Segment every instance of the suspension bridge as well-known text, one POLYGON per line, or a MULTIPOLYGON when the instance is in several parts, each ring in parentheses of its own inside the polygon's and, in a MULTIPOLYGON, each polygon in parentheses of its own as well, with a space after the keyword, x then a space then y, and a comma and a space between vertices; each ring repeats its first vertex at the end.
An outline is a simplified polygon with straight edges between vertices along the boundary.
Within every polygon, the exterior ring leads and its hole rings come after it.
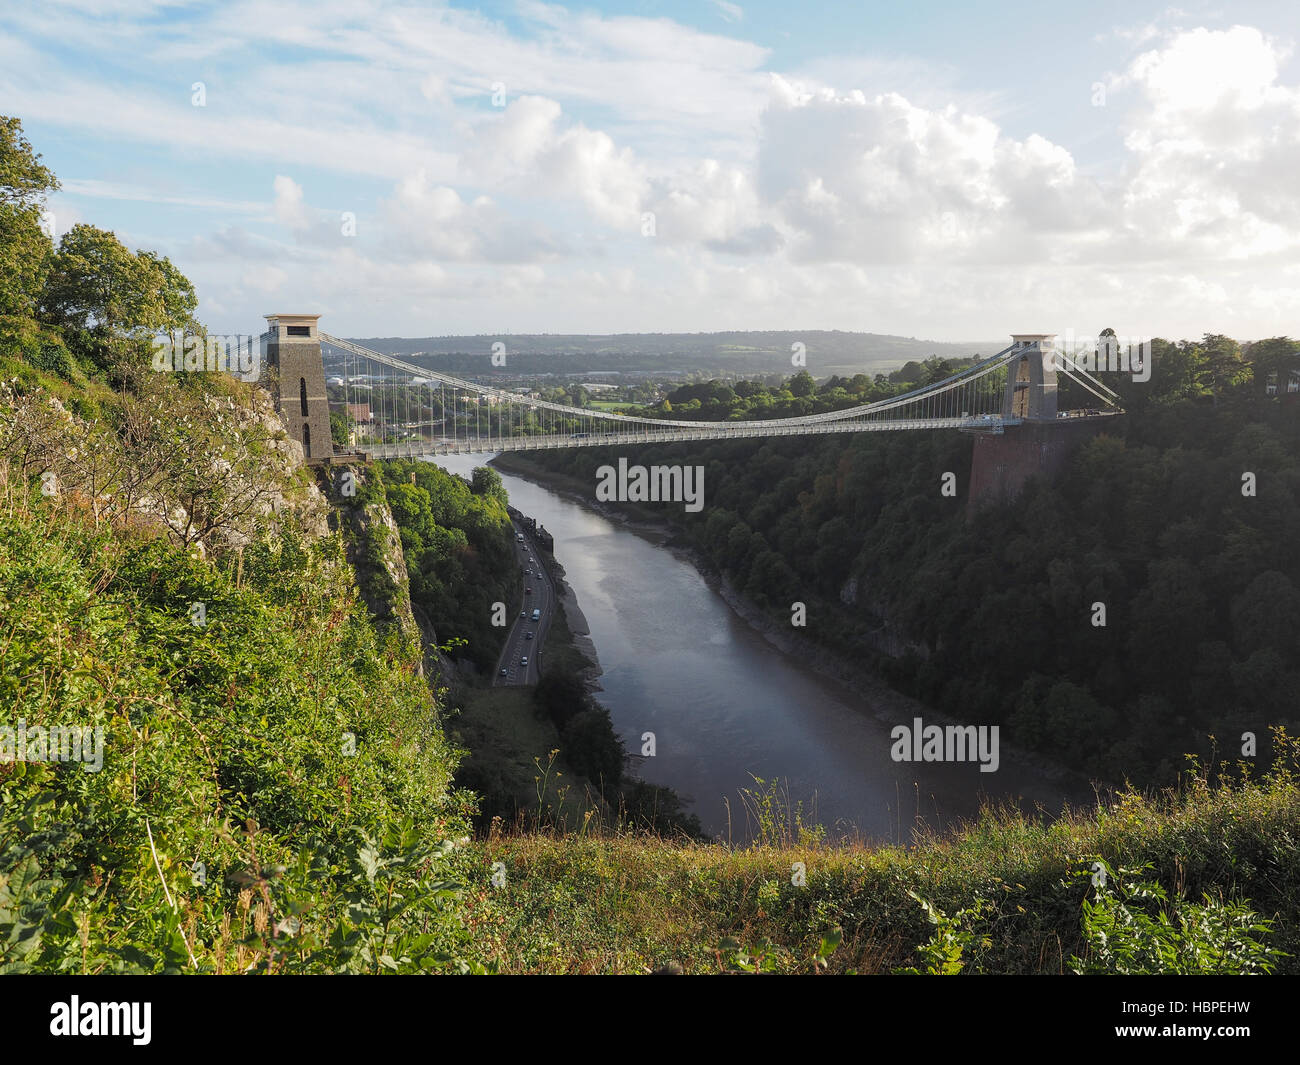
POLYGON ((756 420, 698 421, 615 413, 543 400, 534 389, 514 390, 460 379, 318 331, 315 315, 268 315, 267 362, 277 372, 277 402, 287 429, 301 443, 310 462, 601 446, 759 438, 853 432, 949 429, 995 435, 1026 422, 1047 423, 1067 416, 1056 409, 1057 374, 1062 374, 1097 397, 1102 406, 1082 416, 1102 417, 1119 412, 1117 394, 1055 346, 1052 334, 1016 334, 1007 348, 946 378, 885 399, 815 414, 756 420), (349 455, 335 454, 329 423, 330 406, 347 411, 351 437, 349 455), (329 350, 333 375, 327 380, 323 350, 329 350))

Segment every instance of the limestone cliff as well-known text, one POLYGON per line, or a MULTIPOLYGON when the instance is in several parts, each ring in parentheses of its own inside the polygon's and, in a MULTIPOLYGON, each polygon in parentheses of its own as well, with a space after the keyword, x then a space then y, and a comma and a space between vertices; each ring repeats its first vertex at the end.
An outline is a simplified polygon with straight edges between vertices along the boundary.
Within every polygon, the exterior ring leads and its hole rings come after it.
POLYGON ((360 594, 372 616, 381 628, 395 627, 404 637, 413 640, 420 639, 420 630, 413 615, 409 592, 409 579, 399 531, 388 505, 381 480, 363 465, 336 465, 319 468, 319 475, 334 505, 334 516, 343 535, 348 557, 356 572, 360 594))

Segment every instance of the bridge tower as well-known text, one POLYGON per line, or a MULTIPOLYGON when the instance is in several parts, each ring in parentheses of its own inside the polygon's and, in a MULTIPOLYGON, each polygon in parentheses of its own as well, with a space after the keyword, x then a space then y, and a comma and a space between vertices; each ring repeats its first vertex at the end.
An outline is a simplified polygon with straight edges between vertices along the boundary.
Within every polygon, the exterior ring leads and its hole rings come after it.
POLYGON ((1020 419, 1026 421, 1055 421, 1057 414, 1057 375, 1055 357, 1055 334, 1012 334, 1013 346, 1023 353, 1009 364, 1002 414, 1004 419, 1020 419))
POLYGON ((290 436, 303 445, 305 458, 312 464, 328 463, 333 456, 328 400, 318 328, 318 315, 290 314, 265 314, 268 321, 267 365, 279 370, 275 396, 276 407, 290 436))
POLYGON ((968 505, 972 510, 985 503, 1011 501, 1031 476, 1055 476, 1063 469, 1073 451, 1108 425, 1110 419, 1058 418, 1055 334, 1012 334, 1013 343, 1023 354, 1008 364, 1002 414, 1004 419, 1019 420, 1020 424, 1007 424, 1001 434, 977 434, 974 439, 968 505))

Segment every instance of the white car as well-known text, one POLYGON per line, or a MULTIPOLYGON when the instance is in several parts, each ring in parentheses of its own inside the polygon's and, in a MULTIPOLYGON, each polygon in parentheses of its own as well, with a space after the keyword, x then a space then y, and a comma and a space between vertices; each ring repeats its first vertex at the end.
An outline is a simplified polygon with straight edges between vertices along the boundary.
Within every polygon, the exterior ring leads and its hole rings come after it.
POLYGON ((528 656, 523 656, 520 661, 521 666, 528 666, 528 656))

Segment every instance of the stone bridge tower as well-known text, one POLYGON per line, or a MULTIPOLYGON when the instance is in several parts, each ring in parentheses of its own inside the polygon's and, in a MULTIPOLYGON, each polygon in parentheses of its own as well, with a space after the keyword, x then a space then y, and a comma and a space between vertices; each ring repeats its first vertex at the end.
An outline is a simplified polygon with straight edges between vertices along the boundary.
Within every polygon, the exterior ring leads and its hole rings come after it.
POLYGON ((330 461, 333 456, 328 400, 318 328, 318 315, 288 314, 266 315, 268 323, 267 365, 278 370, 278 383, 275 393, 276 407, 290 436, 302 444, 305 456, 312 464, 330 461))
POLYGON ((1022 351, 1020 358, 1009 363, 1002 415, 1004 419, 1017 418, 1026 421, 1055 421, 1057 414, 1057 382, 1055 334, 1014 334, 1012 338, 1014 346, 1022 351))

